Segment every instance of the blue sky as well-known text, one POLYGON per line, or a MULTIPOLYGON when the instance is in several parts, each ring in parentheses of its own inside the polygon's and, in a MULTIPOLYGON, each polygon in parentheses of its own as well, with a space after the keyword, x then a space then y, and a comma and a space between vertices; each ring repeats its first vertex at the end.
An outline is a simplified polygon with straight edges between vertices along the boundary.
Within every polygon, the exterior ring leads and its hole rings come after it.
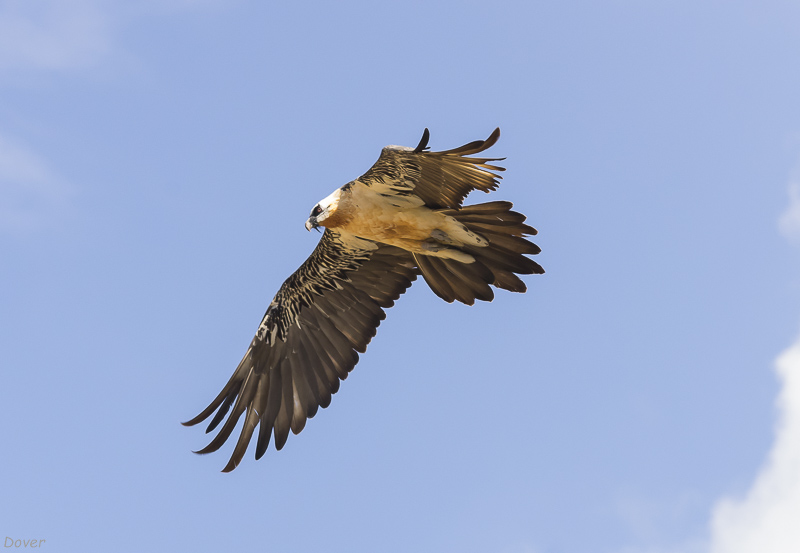
POLYGON ((800 505, 800 262, 800 5, 795 2, 543 2, 267 3, 176 0, 136 2, 3 0, 0 7, 0 436, 0 537, 45 539, 50 551, 442 551, 653 553, 767 553, 800 550, 800 535, 791 522, 800 505), (190 452, 207 444, 201 429, 179 426, 205 406, 231 375, 275 291, 313 249, 319 236, 302 228, 314 203, 369 168, 385 144, 415 145, 426 126, 435 150, 486 137, 496 125, 504 133, 492 152, 508 158, 500 190, 467 200, 510 199, 537 229, 546 275, 527 278, 528 294, 499 293, 491 305, 447 305, 419 282, 391 310, 366 354, 335 397, 284 449, 255 462, 251 450, 233 474, 220 474, 233 445, 201 458, 190 452))

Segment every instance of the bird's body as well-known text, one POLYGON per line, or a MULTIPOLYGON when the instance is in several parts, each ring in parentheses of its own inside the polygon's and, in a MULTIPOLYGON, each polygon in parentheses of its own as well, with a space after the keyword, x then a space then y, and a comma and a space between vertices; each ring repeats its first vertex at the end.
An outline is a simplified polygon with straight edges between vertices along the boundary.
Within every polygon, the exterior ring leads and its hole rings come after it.
POLYGON ((474 245, 483 247, 489 245, 486 240, 470 231, 453 217, 419 203, 409 200, 405 202, 387 202, 383 195, 355 180, 350 186, 338 190, 320 204, 330 199, 333 212, 321 225, 345 234, 398 247, 413 253, 460 260, 466 263, 472 262, 473 258, 450 246, 474 245))
POLYGON ((215 451, 228 439, 241 415, 246 415, 243 428, 225 472, 238 466, 256 427, 260 426, 255 457, 262 457, 274 432, 276 449, 282 449, 290 430, 297 435, 321 405, 324 409, 358 360, 357 352, 363 353, 388 309, 420 273, 435 293, 449 303, 455 300, 471 305, 477 300, 492 301, 492 286, 522 293, 527 288, 516 274, 544 273, 541 267, 525 255, 539 253, 539 248, 523 236, 537 233, 508 202, 492 202, 462 207, 463 200, 471 190, 494 191, 501 168, 488 164, 498 159, 465 157, 486 150, 498 140, 499 128, 488 139, 443 152, 427 152, 428 129, 416 149, 394 146, 385 147, 379 159, 366 174, 340 188, 317 204, 306 223, 306 229, 322 227, 326 229, 315 251, 281 287, 266 312, 245 355, 227 385, 204 411, 185 425, 195 425, 217 411, 206 431, 212 431, 233 408, 219 433, 201 453, 215 451))

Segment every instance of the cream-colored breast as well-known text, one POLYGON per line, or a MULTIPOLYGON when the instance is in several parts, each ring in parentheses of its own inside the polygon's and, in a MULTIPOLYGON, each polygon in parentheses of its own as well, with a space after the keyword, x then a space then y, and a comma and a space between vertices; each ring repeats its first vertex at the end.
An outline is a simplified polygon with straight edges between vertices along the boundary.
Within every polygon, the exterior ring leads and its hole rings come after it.
POLYGON ((487 246, 488 242, 451 217, 424 206, 422 200, 415 196, 401 197, 381 194, 355 181, 352 186, 337 192, 335 198, 330 198, 330 205, 334 207, 331 214, 321 224, 330 228, 335 228, 361 238, 393 245, 417 253, 458 259, 463 256, 465 263, 474 260, 468 255, 453 251, 451 247, 458 247, 468 244, 476 246, 487 246))
POLYGON ((341 228, 360 237, 391 244, 397 241, 420 241, 428 239, 434 229, 439 228, 445 223, 445 217, 438 213, 424 206, 409 207, 407 202, 397 201, 392 197, 385 197, 360 184, 356 184, 351 189, 351 193, 340 201, 339 210, 345 202, 349 204, 347 211, 353 214, 341 228))

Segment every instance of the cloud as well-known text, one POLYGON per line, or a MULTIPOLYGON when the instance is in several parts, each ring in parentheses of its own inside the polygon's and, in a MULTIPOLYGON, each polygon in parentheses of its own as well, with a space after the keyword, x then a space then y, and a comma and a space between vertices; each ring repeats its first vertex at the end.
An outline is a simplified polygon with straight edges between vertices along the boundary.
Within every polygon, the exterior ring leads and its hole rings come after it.
MULTIPOLYGON (((800 337, 776 359, 775 366, 780 388, 776 404, 777 416, 774 441, 749 490, 741 497, 723 497, 717 500, 711 511, 708 537, 684 542, 674 547, 658 547, 646 549, 634 547, 621 550, 617 553, 800 553, 800 483, 800 337)), ((782 234, 791 242, 800 244, 800 180, 794 178, 788 186, 789 204, 779 218, 778 226, 782 234)))
POLYGON ((62 215, 69 207, 69 198, 72 192, 70 187, 49 169, 46 162, 36 153, 6 136, 0 134, 0 231, 26 231, 42 227, 62 215))
POLYGON ((98 8, 99 3, 88 1, 63 2, 58 0, 38 0, 34 2, 26 0, 4 0, 0 5, 0 73, 11 73, 15 71, 43 70, 47 71, 58 70, 64 71, 87 67, 95 64, 109 53, 111 48, 110 37, 110 18, 98 8))
MULTIPOLYGON (((141 18, 166 16, 192 9, 223 8, 226 4, 221 0, 144 0, 128 3, 110 2, 105 0, 1 0, 0 8, 0 86, 31 75, 56 75, 93 69, 112 60, 116 66, 130 57, 119 43, 119 29, 141 18)), ((72 188, 53 172, 44 158, 18 140, 0 133, 0 232, 28 230, 44 226, 68 211, 72 188)))
POLYGON ((671 501, 660 501, 635 493, 621 493, 617 499, 615 509, 620 519, 624 522, 630 540, 638 544, 615 550, 615 553, 708 553, 708 539, 683 540, 676 544, 669 544, 665 537, 665 529, 683 526, 688 520, 697 520, 698 516, 702 517, 706 516, 707 510, 701 495, 687 490, 680 494, 671 501))
POLYGON ((693 541, 685 542, 677 546, 671 547, 653 547, 643 549, 639 547, 632 547, 618 550, 614 553, 709 553, 708 544, 706 540, 695 540, 693 541))
POLYGON ((797 521, 800 510, 800 337, 793 345, 779 356, 775 363, 781 389, 777 402, 778 419, 775 434, 775 440, 764 464, 760 469, 749 491, 742 498, 722 497, 714 504, 710 519, 710 537, 687 541, 672 547, 657 546, 648 548, 632 547, 620 550, 616 553, 797 553, 800 549, 800 525, 797 521))
MULTIPOLYGON (((767 459, 746 496, 741 499, 721 499, 715 506, 712 517, 710 553, 795 553, 800 551, 800 525, 797 520, 800 513, 800 339, 795 344, 782 354, 776 362, 777 372, 782 385, 777 404, 779 414, 775 441, 767 459)), ((794 197, 788 213, 793 214, 785 220, 798 215, 798 199, 794 197)), ((792 224, 798 223, 796 218, 792 224)))
POLYGON ((67 72, 91 68, 111 59, 116 63, 128 56, 119 42, 119 29, 141 18, 166 16, 201 9, 224 9, 227 3, 221 0, 142 0, 130 3, 101 0, 3 0, 0 4, 0 76, 15 76, 21 73, 40 72, 67 72))
MULTIPOLYGON (((800 337, 796 342, 779 356, 775 363, 777 375, 781 388, 777 401, 777 419, 774 444, 748 492, 741 498, 720 498, 714 507, 711 518, 711 537, 709 553, 794 553, 800 551, 800 525, 797 521, 800 514, 800 337)), ((778 225, 782 234, 791 242, 800 243, 800 181, 795 179, 788 185, 789 205, 779 218, 778 225)))
POLYGON ((781 233, 790 241, 796 243, 800 243, 800 181, 791 182, 788 188, 789 198, 789 205, 780 217, 778 222, 781 233))

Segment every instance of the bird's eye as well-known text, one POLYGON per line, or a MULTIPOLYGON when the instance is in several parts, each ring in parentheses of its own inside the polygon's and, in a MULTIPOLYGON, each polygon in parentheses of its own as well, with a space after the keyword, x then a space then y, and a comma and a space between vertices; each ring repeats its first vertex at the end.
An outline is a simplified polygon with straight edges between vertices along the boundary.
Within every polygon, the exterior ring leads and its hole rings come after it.
POLYGON ((319 215, 322 211, 321 207, 318 205, 316 205, 312 211, 311 214, 311 216, 315 216, 319 215))

